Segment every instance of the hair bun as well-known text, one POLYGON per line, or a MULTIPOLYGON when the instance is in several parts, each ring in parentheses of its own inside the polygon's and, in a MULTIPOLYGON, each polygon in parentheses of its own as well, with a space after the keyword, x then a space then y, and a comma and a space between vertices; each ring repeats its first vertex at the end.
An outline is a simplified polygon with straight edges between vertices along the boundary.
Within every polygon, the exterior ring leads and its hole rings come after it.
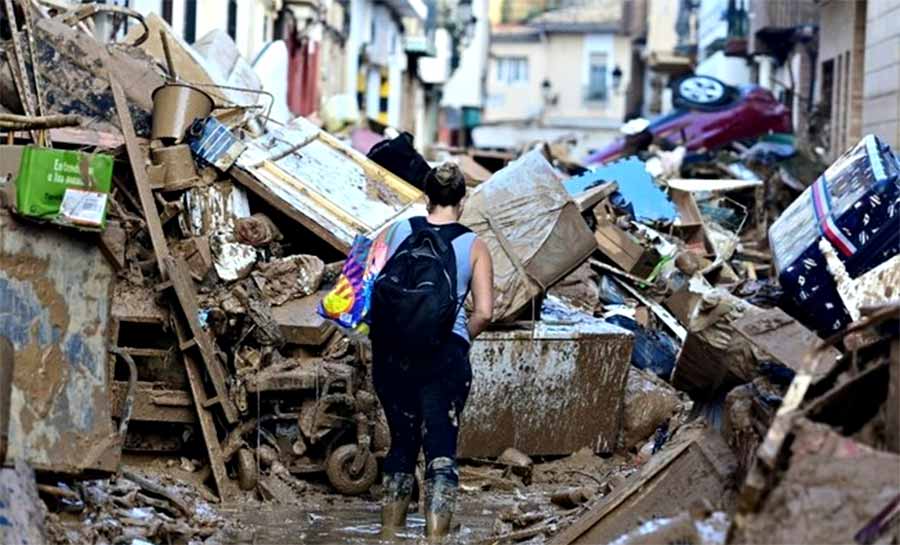
POLYGON ((438 184, 442 186, 450 186, 461 174, 461 172, 455 163, 446 162, 438 166, 435 171, 435 179, 438 184))

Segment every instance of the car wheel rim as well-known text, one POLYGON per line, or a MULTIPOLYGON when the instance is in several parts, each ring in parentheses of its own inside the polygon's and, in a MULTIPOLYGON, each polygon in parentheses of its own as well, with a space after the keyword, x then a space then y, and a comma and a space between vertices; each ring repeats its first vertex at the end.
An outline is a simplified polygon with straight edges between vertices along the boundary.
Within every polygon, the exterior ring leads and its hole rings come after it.
POLYGON ((681 83, 679 87, 680 94, 687 99, 697 103, 712 103, 721 99, 724 95, 724 86, 720 83, 716 81, 703 78, 689 78, 681 83))

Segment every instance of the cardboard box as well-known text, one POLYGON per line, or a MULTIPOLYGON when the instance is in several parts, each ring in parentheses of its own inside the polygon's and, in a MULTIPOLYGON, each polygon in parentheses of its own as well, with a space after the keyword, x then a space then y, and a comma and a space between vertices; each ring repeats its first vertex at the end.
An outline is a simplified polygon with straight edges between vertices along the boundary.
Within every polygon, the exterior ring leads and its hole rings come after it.
POLYGON ((672 234, 683 240, 688 250, 701 255, 710 255, 714 252, 712 246, 708 239, 700 211, 691 192, 674 189, 670 189, 669 196, 678 211, 678 217, 672 226, 672 234))
POLYGON ((562 185, 559 175, 539 148, 523 155, 498 172, 471 192, 460 221, 475 232, 487 245, 493 259, 495 295, 494 321, 512 321, 531 301, 582 263, 596 250, 596 242, 580 211, 562 185))
POLYGON ((101 228, 105 226, 105 220, 108 194, 110 190, 113 165, 112 157, 104 154, 87 154, 82 152, 30 146, 26 146, 22 152, 19 170, 16 180, 16 208, 18 213, 24 216, 69 225, 75 225, 92 228, 101 228))
POLYGON ((660 258, 658 252, 652 248, 645 248, 634 236, 618 227, 615 223, 615 216, 608 202, 603 202, 595 208, 594 213, 597 220, 597 227, 595 231, 595 238, 600 251, 623 270, 631 274, 642 277, 648 276, 653 270, 660 258))

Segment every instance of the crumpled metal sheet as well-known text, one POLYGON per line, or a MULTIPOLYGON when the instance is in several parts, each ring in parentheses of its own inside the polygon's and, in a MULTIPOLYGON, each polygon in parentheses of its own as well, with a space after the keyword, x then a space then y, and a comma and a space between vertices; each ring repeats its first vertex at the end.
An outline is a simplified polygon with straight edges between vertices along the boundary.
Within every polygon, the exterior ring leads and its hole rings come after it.
POLYGON ((36 468, 75 474, 87 469, 114 470, 120 453, 111 417, 108 390, 107 338, 113 277, 112 269, 92 239, 82 233, 38 226, 17 221, 5 212, 0 212, 0 334, 9 338, 15 349, 15 357, 8 459, 23 458, 36 468))
POLYGON ((474 341, 470 354, 473 376, 471 392, 462 416, 459 453, 461 457, 496 457, 509 446, 529 455, 567 455, 587 446, 601 452, 613 449, 622 425, 625 387, 633 342, 633 334, 623 329, 598 321, 591 322, 558 324, 537 322, 533 331, 526 329, 486 332, 474 341))

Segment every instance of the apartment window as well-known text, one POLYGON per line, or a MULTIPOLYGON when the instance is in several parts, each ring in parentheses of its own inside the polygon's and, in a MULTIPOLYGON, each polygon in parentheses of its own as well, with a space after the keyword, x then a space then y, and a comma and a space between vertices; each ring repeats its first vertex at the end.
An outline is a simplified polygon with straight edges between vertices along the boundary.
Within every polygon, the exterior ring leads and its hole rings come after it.
POLYGON ((183 33, 185 41, 190 44, 193 44, 196 39, 197 9, 197 0, 186 0, 185 7, 184 32, 183 33))
POLYGON ((499 57, 496 63, 496 75, 497 81, 506 84, 511 84, 526 83, 528 80, 528 59, 525 57, 499 57))
POLYGON ((173 16, 173 0, 162 0, 161 7, 161 14, 164 20, 170 25, 172 24, 173 16))
POLYGON ((227 10, 227 32, 230 37, 234 40, 236 40, 237 16, 237 0, 229 0, 227 10))
POLYGON ((591 102, 606 101, 608 92, 607 83, 607 53, 594 53, 589 54, 588 83, 586 95, 586 100, 591 102))

